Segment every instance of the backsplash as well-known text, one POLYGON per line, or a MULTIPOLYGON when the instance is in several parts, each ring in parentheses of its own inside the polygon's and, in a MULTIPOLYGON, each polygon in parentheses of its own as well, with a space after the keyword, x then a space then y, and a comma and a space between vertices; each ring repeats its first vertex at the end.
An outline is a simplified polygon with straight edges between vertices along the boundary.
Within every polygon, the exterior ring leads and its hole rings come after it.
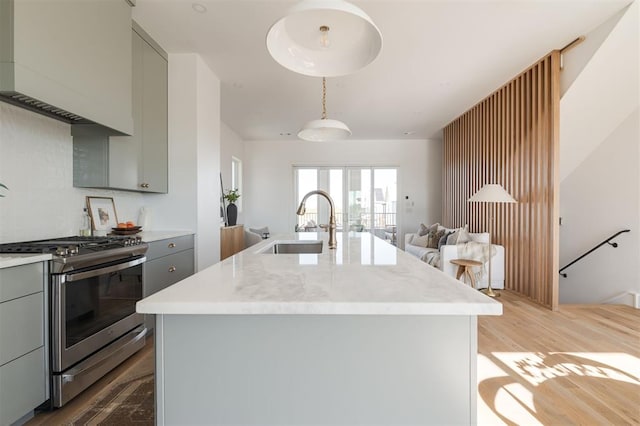
POLYGON ((121 191, 77 189, 73 187, 73 146, 70 131, 70 125, 14 106, 0 101, 0 181, 10 189, 1 191, 6 196, 0 199, 0 243, 77 235, 81 220, 86 195, 104 196, 114 198, 118 220, 123 221, 137 221, 139 209, 144 203, 142 194, 121 191))

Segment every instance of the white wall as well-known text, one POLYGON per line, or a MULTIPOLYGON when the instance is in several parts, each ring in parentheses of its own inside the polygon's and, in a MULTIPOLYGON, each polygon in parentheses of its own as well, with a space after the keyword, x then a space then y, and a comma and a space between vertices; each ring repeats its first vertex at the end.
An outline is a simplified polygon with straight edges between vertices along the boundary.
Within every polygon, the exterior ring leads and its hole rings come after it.
MULTIPOLYGON (((566 92, 560 103, 561 150, 560 165, 560 213, 562 220, 560 231, 560 263, 562 267, 621 229, 628 229, 632 231, 615 238, 620 247, 614 248, 605 245, 565 271, 569 277, 559 279, 560 303, 597 303, 608 302, 634 305, 634 293, 640 293, 640 88, 638 82, 640 54, 640 9, 636 0, 624 14, 606 37, 602 37, 601 28, 596 30, 596 38, 602 39, 602 43, 566 92)), ((579 45, 567 55, 581 54, 579 45)), ((571 61, 565 61, 565 66, 571 66, 571 61)))
MULTIPOLYGON (((639 4, 636 0, 627 10, 564 94, 560 103, 560 176, 561 182, 590 155, 607 136, 625 120, 628 115, 638 107, 639 76, 640 72, 638 59, 639 31, 638 14, 639 4)), ((577 46, 565 55, 565 69, 573 68, 572 57, 582 55, 582 50, 590 48, 589 44, 577 46)), ((602 38, 601 28, 594 30, 596 38, 602 38)), ((586 34, 587 39, 591 38, 591 34, 586 34)), ((602 24, 607 28, 608 23, 602 24)), ((574 65, 580 67, 579 62, 574 65)))
MULTIPOLYGON (((245 167, 244 161, 245 157, 245 147, 244 142, 236 132, 223 122, 221 122, 221 128, 220 169, 222 174, 222 178, 225 191, 231 189, 231 166, 232 156, 242 161, 242 166, 245 167)), ((242 189, 240 192, 241 197, 237 203, 239 209, 237 223, 240 224, 244 223, 244 216, 243 212, 246 207, 246 200, 242 189)))
POLYGON ((431 223, 439 221, 441 216, 441 184, 442 142, 437 140, 347 141, 316 143, 297 140, 281 140, 277 141, 245 141, 245 152, 246 160, 244 189, 247 206, 245 210, 245 224, 254 227, 269 226, 271 232, 293 232, 296 221, 295 213, 296 207, 292 166, 328 166, 399 166, 398 187, 398 240, 402 242, 404 233, 414 231, 420 223, 431 223), (406 205, 405 196, 409 196, 410 207, 406 205))
POLYGON ((5 197, 0 199, 0 243, 23 241, 70 236, 78 234, 81 216, 87 195, 113 197, 119 221, 131 220, 137 222, 139 208, 143 203, 143 195, 131 192, 73 188, 73 147, 70 132, 70 125, 0 101, 0 182, 8 186, 9 190, 1 190, 5 197))
POLYGON ((566 270, 568 278, 560 277, 560 303, 592 303, 609 301, 619 303, 632 304, 630 291, 640 293, 640 230, 639 226, 640 210, 640 168, 639 151, 640 129, 639 110, 636 110, 568 177, 561 184, 560 262, 563 266, 620 230, 630 229, 631 233, 622 234, 614 240, 620 245, 616 248, 605 245, 566 270))
POLYGON ((219 237, 219 201, 220 99, 219 80, 197 54, 169 54, 169 194, 146 197, 145 202, 153 211, 153 229, 187 229, 196 232, 196 269, 200 270, 218 261, 220 257, 219 237))

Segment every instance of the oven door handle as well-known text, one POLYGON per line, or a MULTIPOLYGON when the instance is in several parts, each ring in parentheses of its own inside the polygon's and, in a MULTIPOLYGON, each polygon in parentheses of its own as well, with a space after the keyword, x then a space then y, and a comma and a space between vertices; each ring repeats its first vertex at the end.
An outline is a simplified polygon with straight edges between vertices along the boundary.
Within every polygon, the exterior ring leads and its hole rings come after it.
POLYGON ((78 280, 99 276, 105 274, 122 270, 142 264, 146 261, 146 257, 142 257, 137 259, 98 269, 89 271, 72 274, 66 274, 64 277, 64 281, 68 282, 72 282, 78 280))

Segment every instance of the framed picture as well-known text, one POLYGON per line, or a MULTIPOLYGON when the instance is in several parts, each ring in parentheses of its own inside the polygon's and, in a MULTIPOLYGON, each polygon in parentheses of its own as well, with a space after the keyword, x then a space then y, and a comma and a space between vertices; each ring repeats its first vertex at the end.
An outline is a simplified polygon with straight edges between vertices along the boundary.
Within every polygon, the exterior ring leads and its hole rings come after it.
POLYGON ((115 208, 115 204, 113 198, 107 197, 90 197, 89 195, 86 199, 87 201, 87 205, 91 219, 93 230, 102 231, 110 231, 112 227, 117 227, 118 221, 115 208))

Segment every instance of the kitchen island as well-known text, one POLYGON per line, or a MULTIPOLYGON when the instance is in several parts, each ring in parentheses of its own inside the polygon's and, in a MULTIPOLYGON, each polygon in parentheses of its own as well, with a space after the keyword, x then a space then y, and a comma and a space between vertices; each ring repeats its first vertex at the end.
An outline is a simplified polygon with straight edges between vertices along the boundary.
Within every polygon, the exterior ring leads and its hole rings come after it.
POLYGON ((338 233, 338 249, 329 251, 326 240, 320 254, 273 254, 271 247, 282 240, 326 239, 327 234, 301 233, 270 238, 143 300, 137 304, 138 313, 156 313, 156 424, 332 425, 361 424, 475 424, 476 398, 477 315, 501 315, 502 305, 368 233, 338 233))

